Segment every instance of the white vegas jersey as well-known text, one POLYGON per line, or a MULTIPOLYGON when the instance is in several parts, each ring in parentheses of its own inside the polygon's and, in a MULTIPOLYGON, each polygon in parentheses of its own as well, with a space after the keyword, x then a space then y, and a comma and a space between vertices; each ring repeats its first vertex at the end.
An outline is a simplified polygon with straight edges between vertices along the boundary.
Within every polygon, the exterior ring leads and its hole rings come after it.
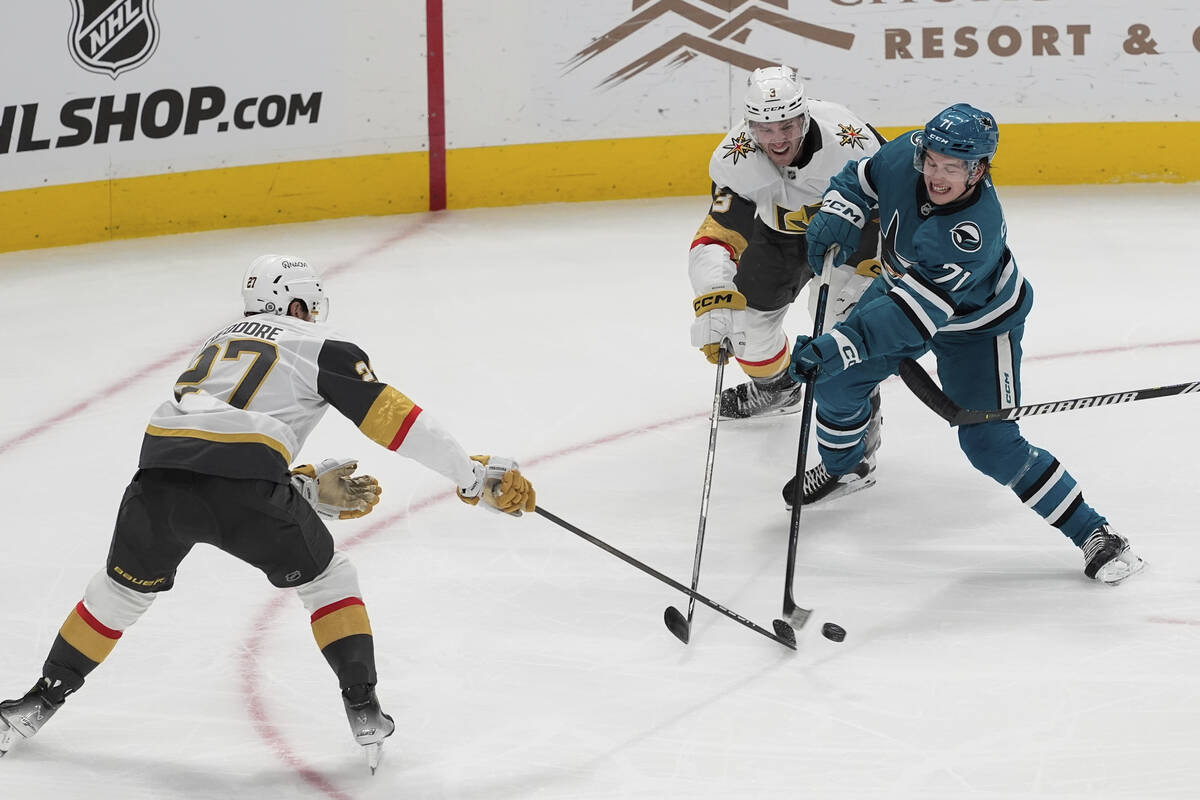
POLYGON ((880 149, 881 141, 867 123, 842 105, 822 100, 810 100, 810 129, 806 138, 800 166, 778 167, 755 145, 745 122, 729 132, 727 141, 715 151, 710 162, 710 176, 715 186, 724 188, 754 203, 757 215, 766 225, 781 232, 802 233, 807 225, 808 215, 818 207, 831 178, 849 161, 872 155, 880 149))
POLYGON ((153 414, 144 437, 139 467, 177 468, 235 478, 260 478, 286 483, 290 464, 330 405, 338 410, 374 441, 415 460, 466 488, 474 482, 473 464, 460 444, 407 396, 376 378, 365 352, 324 325, 270 314, 257 314, 233 323, 207 338, 175 385, 175 398, 163 403, 153 414))
MULTIPOLYGON (((689 277, 697 294, 733 282, 735 274, 747 278, 743 256, 752 239, 792 240, 806 266, 803 240, 810 218, 818 212, 830 179, 848 163, 876 153, 884 141, 872 127, 845 107, 828 101, 810 100, 810 122, 796 164, 780 168, 754 143, 745 122, 732 129, 710 159, 713 198, 710 210, 693 239, 689 257, 689 277)), ((762 278, 743 280, 739 286, 755 308, 774 309, 792 301, 801 284, 782 286, 787 282, 763 272, 761 263, 749 269, 773 284, 763 291, 762 278)), ((877 226, 872 224, 871 235, 863 237, 863 245, 849 262, 851 272, 865 264, 861 274, 870 275, 876 262, 877 226)), ((782 253, 769 254, 760 251, 760 259, 783 259, 782 253)), ((781 274, 789 270, 781 264, 775 270, 781 274)))

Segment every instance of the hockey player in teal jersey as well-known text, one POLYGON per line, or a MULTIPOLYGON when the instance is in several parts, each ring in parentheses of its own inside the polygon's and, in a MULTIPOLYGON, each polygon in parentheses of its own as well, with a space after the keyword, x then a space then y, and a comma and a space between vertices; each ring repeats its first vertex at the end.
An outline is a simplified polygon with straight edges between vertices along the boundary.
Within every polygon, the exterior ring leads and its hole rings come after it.
MULTIPOLYGON (((877 208, 882 232, 884 270, 845 320, 817 338, 799 336, 790 358, 793 378, 816 377, 816 430, 821 463, 804 474, 802 502, 808 504, 854 491, 875 470, 874 456, 865 454, 863 435, 870 410, 868 397, 881 380, 898 372, 900 361, 933 351, 944 392, 965 408, 1006 408, 1020 404, 1021 339, 1034 296, 1006 244, 1006 225, 997 193, 990 179, 990 164, 998 148, 999 132, 992 114, 959 103, 942 111, 923 128, 893 139, 872 156, 850 163, 833 178, 807 233, 810 265, 821 265, 827 249, 837 245, 834 264, 856 249, 863 224, 877 208)), ((1020 500, 1083 549, 1085 576, 1114 585, 1143 569, 1144 562, 1085 500, 1075 480, 1049 451, 1029 444, 1014 421, 998 421, 958 427, 959 444, 973 466, 1002 485, 1010 487, 1020 500)), ((783 490, 788 503, 794 496, 794 479, 783 490)))

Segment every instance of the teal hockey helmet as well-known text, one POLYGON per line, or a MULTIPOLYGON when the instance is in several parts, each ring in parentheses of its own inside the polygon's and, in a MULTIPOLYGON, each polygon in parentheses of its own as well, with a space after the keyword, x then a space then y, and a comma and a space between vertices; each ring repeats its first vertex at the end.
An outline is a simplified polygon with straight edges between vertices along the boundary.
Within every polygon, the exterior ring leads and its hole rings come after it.
POLYGON ((991 114, 964 103, 958 103, 946 108, 927 123, 923 130, 915 133, 911 138, 914 145, 913 166, 919 173, 924 171, 925 152, 930 151, 963 160, 969 175, 968 186, 978 180, 977 172, 984 161, 990 162, 998 148, 999 135, 997 123, 991 114))
POLYGON ((998 148, 999 135, 997 123, 991 114, 964 103, 958 103, 945 109, 928 122, 915 143, 921 148, 969 161, 976 161, 993 158, 998 148))

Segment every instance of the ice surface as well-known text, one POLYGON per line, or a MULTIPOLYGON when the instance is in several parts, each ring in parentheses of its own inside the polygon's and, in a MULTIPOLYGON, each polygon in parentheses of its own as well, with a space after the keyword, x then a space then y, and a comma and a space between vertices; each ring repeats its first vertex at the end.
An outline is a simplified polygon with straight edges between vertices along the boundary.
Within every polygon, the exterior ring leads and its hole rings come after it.
MULTIPOLYGON (((794 653, 699 605, 688 647, 666 631, 661 612, 685 597, 535 514, 512 520, 461 505, 441 477, 371 444, 334 411, 311 438, 300 459, 353 455, 384 484, 383 504, 369 518, 337 524, 334 532, 357 566, 376 636, 382 701, 399 725, 373 778, 345 725, 335 681, 315 647, 301 603, 231 557, 198 546, 164 594, 42 733, 0 760, 0 794, 7 798, 514 798, 1192 798, 1200 794, 1200 541, 1196 530, 1198 398, 1186 396, 1028 419, 1021 428, 1073 470, 1088 498, 1148 559, 1146 572, 1116 589, 1085 581, 1078 549, 965 462, 950 429, 893 380, 883 384, 884 436, 875 488, 803 513, 794 597, 815 611, 794 653), (848 629, 841 645, 819 636, 826 620, 848 629)), ((712 370, 690 346, 686 248, 707 207, 704 197, 450 212, 197 234, 0 255, 6 345, 1 351, 0 476, 5 512, 0 589, 0 696, 19 696, 33 681, 59 626, 105 558, 117 501, 133 470, 145 422, 204 337, 240 314, 238 283, 248 261, 265 251, 305 254, 325 269, 334 325, 367 349, 376 371, 448 425, 469 450, 519 457, 545 508, 685 584, 690 580, 712 394, 712 370)), ((1193 230, 1200 185, 1002 189, 1014 253, 1038 295, 1025 340, 1024 403, 1200 379, 1193 230)), ((799 416, 721 425, 699 591, 766 627, 780 612, 789 520, 778 491, 794 465, 799 416)), ((793 335, 809 328, 801 303, 790 319, 793 335)))

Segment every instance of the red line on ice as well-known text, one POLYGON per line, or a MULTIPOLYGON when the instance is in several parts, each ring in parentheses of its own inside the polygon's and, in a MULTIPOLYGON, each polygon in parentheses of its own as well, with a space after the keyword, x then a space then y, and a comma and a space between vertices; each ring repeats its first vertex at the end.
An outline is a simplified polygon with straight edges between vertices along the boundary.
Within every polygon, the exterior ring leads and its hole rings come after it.
MULTIPOLYGON (((273 722, 263 699, 263 691, 257 680, 259 662, 265 638, 289 595, 279 593, 265 605, 254 621, 249 635, 240 651, 240 674, 246 679, 248 711, 252 724, 280 760, 295 770, 299 778, 313 788, 336 800, 350 800, 350 796, 296 754, 273 722)), ((183 367, 182 360, 193 352, 194 344, 172 352, 116 381, 82 401, 36 424, 0 443, 1 455, 54 429, 102 401, 110 399, 150 375, 174 363, 183 367)), ((529 460, 527 464, 536 464, 670 427, 708 415, 707 410, 633 428, 560 449, 529 460)), ((364 259, 424 229, 434 219, 434 215, 424 215, 412 226, 383 240, 353 257, 326 269, 325 276, 351 270, 364 259)), ((1194 346, 1200 343, 1200 339, 1100 348, 1040 356, 1026 356, 1025 361, 1057 360, 1148 349, 1194 346)), ((339 545, 344 550, 362 543, 411 513, 451 498, 452 493, 430 497, 411 505, 408 509, 385 518, 339 545)), ((1151 618, 1151 622, 1200 626, 1200 620, 1151 618)))

